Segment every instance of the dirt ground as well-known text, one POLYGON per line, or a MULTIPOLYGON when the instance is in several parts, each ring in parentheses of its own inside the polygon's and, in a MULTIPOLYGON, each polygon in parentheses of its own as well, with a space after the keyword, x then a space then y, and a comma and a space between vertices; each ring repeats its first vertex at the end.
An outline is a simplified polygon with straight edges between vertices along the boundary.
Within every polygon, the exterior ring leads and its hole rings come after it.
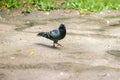
POLYGON ((63 10, 56 10, 49 12, 35 11, 30 14, 22 14, 17 11, 13 11, 12 13, 5 12, 3 11, 0 12, 0 80, 120 80, 120 11, 107 11, 99 13, 97 13, 93 15, 78 15, 77 11, 66 12, 63 10), (58 27, 61 23, 65 23, 67 30, 67 34, 65 38, 59 42, 65 47, 61 47, 53 48, 50 46, 54 43, 52 41, 45 38, 36 36, 37 33, 41 31, 49 31, 53 29, 58 27))

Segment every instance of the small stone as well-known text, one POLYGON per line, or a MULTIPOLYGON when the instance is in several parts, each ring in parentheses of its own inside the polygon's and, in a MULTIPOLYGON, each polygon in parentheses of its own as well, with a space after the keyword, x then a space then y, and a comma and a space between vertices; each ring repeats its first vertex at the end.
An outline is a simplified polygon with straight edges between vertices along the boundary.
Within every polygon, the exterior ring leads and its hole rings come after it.
POLYGON ((100 74, 99 76, 103 77, 107 77, 105 76, 109 77, 111 75, 108 73, 102 73, 104 74, 100 74))
POLYGON ((0 15, 0 20, 2 20, 2 17, 0 15))
POLYGON ((116 26, 120 25, 120 21, 118 20, 108 20, 106 21, 107 25, 112 26, 116 26))
POLYGON ((109 20, 106 21, 108 25, 110 22, 109 20))
POLYGON ((60 75, 64 75, 64 72, 60 72, 60 75))
POLYGON ((28 24, 31 22, 29 21, 25 22, 28 24))

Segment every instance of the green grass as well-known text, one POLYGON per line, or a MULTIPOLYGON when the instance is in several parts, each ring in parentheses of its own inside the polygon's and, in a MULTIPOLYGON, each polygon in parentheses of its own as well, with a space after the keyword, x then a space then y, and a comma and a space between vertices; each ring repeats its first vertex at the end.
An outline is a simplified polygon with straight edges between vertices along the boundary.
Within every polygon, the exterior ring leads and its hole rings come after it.
POLYGON ((50 11, 56 9, 64 9, 77 10, 82 11, 84 13, 89 13, 93 12, 94 13, 99 12, 105 10, 120 10, 120 0, 0 0, 0 10, 13 9, 20 9, 24 12, 29 13, 34 9, 40 10, 43 11, 50 11))

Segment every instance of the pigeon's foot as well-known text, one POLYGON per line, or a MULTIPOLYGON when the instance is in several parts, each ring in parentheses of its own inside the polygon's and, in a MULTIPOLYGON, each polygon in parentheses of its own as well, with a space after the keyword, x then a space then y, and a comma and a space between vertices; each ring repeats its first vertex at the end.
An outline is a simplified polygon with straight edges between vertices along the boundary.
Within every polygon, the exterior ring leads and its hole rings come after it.
MULTIPOLYGON (((58 46, 64 47, 59 43, 57 43, 57 47, 58 46)), ((57 48, 54 42, 53 46, 50 47, 57 48)))
POLYGON ((57 45, 63 47, 60 43, 57 43, 57 45))

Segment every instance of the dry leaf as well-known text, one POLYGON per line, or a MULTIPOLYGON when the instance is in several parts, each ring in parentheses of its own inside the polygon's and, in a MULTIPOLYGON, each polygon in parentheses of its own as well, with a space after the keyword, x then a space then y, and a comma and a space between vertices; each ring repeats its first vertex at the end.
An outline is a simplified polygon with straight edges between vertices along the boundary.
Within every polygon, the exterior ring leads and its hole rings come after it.
POLYGON ((46 16, 47 15, 51 14, 49 12, 45 12, 46 16))
POLYGON ((65 8, 64 13, 68 13, 72 11, 70 9, 66 9, 65 8))
POLYGON ((80 12, 78 11, 75 13, 78 15, 80 15, 80 12))
POLYGON ((9 58, 12 60, 16 59, 16 58, 12 56, 12 57, 9 58))
POLYGON ((29 54, 32 55, 36 54, 35 53, 34 49, 33 51, 32 49, 29 54))

